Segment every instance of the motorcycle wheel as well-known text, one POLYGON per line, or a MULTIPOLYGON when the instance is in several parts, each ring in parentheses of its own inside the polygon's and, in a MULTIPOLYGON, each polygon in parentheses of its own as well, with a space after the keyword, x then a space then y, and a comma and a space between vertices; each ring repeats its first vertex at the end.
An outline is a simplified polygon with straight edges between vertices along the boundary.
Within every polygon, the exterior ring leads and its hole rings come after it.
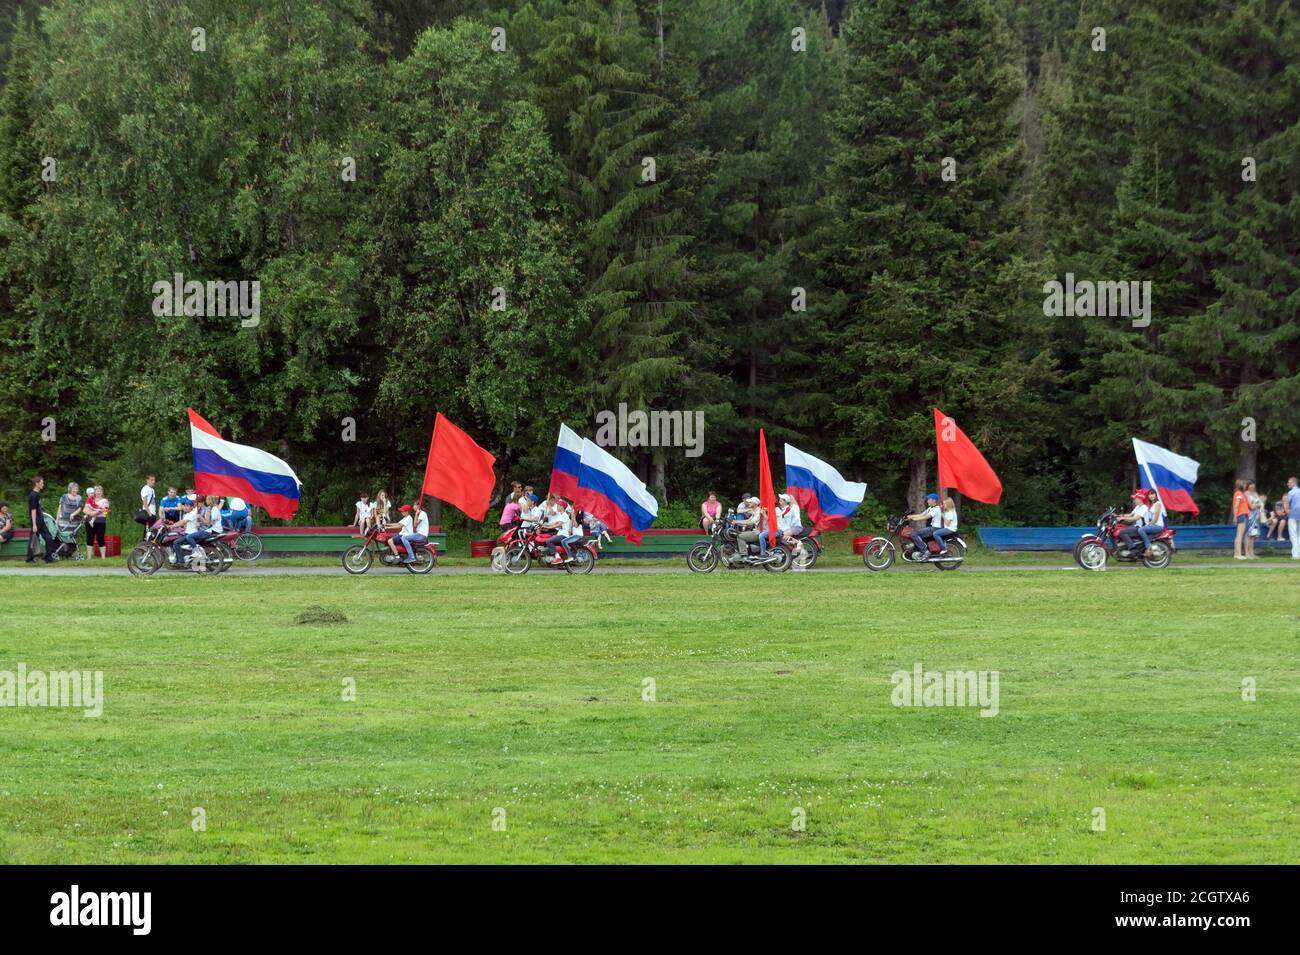
POLYGON ((212 543, 211 547, 217 554, 218 567, 216 572, 222 573, 230 569, 236 559, 233 551, 227 543, 223 541, 216 541, 212 543))
POLYGON ((966 547, 964 543, 955 539, 949 542, 947 548, 952 558, 934 562, 934 566, 939 570, 954 570, 961 565, 964 560, 966 553, 966 547))
POLYGON ((594 569, 595 559, 586 547, 577 547, 574 552, 572 561, 564 564, 564 569, 570 574, 578 575, 590 573, 594 569))
POLYGON ((1162 541, 1154 541, 1146 554, 1142 559, 1143 564, 1150 569, 1162 569, 1168 566, 1172 558, 1172 553, 1169 547, 1162 541))
POLYGON ((775 573, 788 571, 792 564, 792 556, 790 551, 782 546, 780 546, 774 551, 778 556, 771 560, 764 563, 763 566, 766 571, 775 573))
POLYGON ((160 550, 152 544, 146 543, 141 543, 132 548, 128 555, 127 562, 128 569, 132 575, 141 576, 149 576, 156 572, 162 565, 162 555, 160 550))
POLYGON ((815 565, 820 553, 816 545, 805 540, 800 540, 793 557, 793 567, 798 570, 811 570, 815 565))
POLYGON ((348 574, 358 575, 366 573, 373 564, 374 557, 372 551, 364 544, 355 544, 348 548, 342 556, 342 566, 348 574))
POLYGON ((1101 571, 1106 569, 1108 555, 1104 547, 1099 542, 1095 541, 1084 541, 1076 545, 1075 556, 1076 561, 1083 570, 1101 571))
POLYGON ((526 574, 529 570, 532 562, 528 552, 527 545, 522 543, 511 544, 506 550, 503 559, 503 566, 506 574, 517 575, 526 574))
POLYGON ((223 570, 222 556, 215 543, 201 542, 196 547, 197 554, 201 554, 201 561, 196 561, 191 565, 193 570, 200 573, 213 575, 218 574, 223 570))
POLYGON ((862 555, 865 566, 872 571, 884 571, 891 567, 895 559, 895 550, 885 538, 873 538, 865 547, 862 555))
POLYGON ((701 542, 692 546, 687 555, 688 568, 693 572, 700 573, 711 573, 717 568, 719 560, 717 553, 711 542, 701 542))
POLYGON ((403 565, 409 573, 421 575, 428 574, 433 568, 436 562, 432 553, 422 547, 415 550, 415 557, 414 561, 403 565))

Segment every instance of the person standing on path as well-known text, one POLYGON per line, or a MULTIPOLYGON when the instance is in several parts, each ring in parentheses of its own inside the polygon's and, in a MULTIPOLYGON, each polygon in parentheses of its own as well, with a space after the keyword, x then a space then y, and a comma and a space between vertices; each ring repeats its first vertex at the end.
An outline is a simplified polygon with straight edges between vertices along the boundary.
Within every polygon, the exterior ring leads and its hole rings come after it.
POLYGON ((33 480, 32 489, 28 496, 27 505, 27 514, 31 528, 26 559, 27 564, 34 562, 38 537, 44 543, 44 562, 50 563, 57 559, 53 555, 55 548, 55 543, 45 523, 41 494, 45 483, 42 476, 38 475, 33 480))

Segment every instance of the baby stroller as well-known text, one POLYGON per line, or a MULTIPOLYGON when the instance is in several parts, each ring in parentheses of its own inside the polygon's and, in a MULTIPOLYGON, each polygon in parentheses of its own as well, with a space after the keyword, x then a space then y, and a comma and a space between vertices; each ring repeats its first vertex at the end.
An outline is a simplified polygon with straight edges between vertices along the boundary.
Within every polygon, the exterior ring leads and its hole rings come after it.
POLYGON ((77 536, 84 523, 80 520, 66 521, 57 521, 47 512, 43 512, 43 518, 47 528, 55 543, 54 549, 51 556, 56 559, 67 559, 71 558, 79 561, 85 559, 84 551, 79 549, 77 536))

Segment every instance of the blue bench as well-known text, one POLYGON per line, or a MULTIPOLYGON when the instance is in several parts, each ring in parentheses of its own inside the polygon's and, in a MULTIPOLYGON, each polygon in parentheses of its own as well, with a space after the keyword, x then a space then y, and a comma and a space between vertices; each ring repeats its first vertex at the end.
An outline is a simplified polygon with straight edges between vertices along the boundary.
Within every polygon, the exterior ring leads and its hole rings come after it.
MULTIPOLYGON (((1083 534, 1093 532, 1096 528, 1080 526, 1076 527, 987 527, 978 529, 977 533, 983 545, 992 550, 1023 551, 1047 551, 1070 550, 1083 534)), ((1232 550, 1236 531, 1235 525, 1174 525, 1176 547, 1187 550, 1210 549, 1232 550)), ((1290 547, 1289 540, 1268 541, 1262 536, 1256 539, 1257 550, 1275 546, 1290 547)))

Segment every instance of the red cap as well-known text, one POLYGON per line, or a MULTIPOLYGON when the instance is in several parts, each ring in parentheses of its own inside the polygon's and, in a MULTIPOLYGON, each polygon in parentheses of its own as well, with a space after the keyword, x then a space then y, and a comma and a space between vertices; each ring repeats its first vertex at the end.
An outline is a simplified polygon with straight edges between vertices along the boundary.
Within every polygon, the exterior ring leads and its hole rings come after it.
POLYGON ((1131 498, 1133 500, 1145 501, 1150 491, 1146 488, 1140 488, 1134 492, 1131 498))
POLYGON ((398 508, 399 513, 406 513, 411 512, 412 509, 410 505, 403 505, 398 508))

